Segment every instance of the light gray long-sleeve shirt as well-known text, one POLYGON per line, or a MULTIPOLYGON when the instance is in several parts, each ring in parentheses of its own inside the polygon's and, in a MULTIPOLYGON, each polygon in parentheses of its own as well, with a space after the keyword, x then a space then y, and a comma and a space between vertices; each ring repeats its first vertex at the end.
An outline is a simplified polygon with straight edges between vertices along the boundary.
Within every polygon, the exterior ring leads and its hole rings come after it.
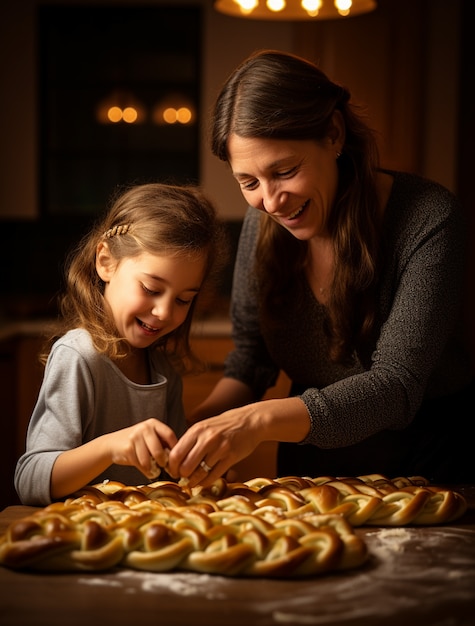
POLYGON ((379 324, 376 342, 365 349, 370 366, 359 360, 350 369, 331 363, 326 354, 323 327, 324 308, 315 298, 309 286, 298 304, 290 298, 278 312, 282 323, 276 332, 262 324, 258 310, 259 300, 253 267, 261 212, 250 208, 243 223, 234 274, 231 311, 235 349, 226 359, 225 375, 246 382, 259 398, 275 381, 279 370, 283 369, 298 388, 311 418, 311 429, 304 442, 328 449, 352 445, 380 431, 404 429, 414 417, 424 399, 451 394, 467 384, 471 378, 468 353, 461 341, 459 326, 464 279, 464 218, 456 199, 449 191, 437 184, 409 174, 390 172, 395 178, 384 219, 384 235, 387 260, 378 297, 379 324))
MULTIPOLYGON (((44 379, 29 425, 27 434, 26 451, 18 461, 15 473, 15 486, 22 503, 30 505, 45 505, 51 502, 50 487, 52 468, 58 456, 64 451, 75 448, 106 433, 118 430, 153 417, 167 424, 179 436, 185 431, 186 425, 182 400, 182 379, 174 370, 164 355, 154 349, 149 351, 150 370, 153 383, 149 385, 140 385, 128 380, 111 360, 95 350, 89 333, 81 328, 69 332, 54 344, 46 365, 44 379)), ((143 484, 148 479, 135 468, 126 466, 113 465, 91 482, 95 483, 108 479, 132 485, 143 484)))

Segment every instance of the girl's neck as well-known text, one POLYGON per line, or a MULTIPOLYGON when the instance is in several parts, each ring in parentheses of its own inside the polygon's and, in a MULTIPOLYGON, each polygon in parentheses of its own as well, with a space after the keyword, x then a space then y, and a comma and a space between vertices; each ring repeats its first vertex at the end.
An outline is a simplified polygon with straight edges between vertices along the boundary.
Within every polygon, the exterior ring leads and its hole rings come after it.
POLYGON ((151 384, 151 378, 150 365, 148 355, 148 351, 144 349, 133 350, 125 357, 116 361, 116 365, 124 375, 130 380, 135 383, 143 385, 147 385, 151 384))

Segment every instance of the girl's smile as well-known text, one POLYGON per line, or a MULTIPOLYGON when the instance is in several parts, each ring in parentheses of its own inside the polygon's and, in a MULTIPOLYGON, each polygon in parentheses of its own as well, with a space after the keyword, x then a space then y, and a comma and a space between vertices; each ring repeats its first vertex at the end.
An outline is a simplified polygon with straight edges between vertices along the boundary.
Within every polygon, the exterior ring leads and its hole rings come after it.
POLYGON ((143 253, 137 257, 127 258, 115 265, 105 244, 97 253, 97 270, 105 284, 104 296, 110 307, 119 335, 125 338, 132 347, 141 348, 147 347, 159 338, 174 331, 185 321, 193 301, 201 286, 205 268, 205 257, 201 255, 166 255, 160 256, 143 253))
POLYGON ((160 328, 154 328, 137 318, 137 322, 141 327, 143 329, 145 333, 149 333, 151 335, 155 335, 160 333, 160 328))

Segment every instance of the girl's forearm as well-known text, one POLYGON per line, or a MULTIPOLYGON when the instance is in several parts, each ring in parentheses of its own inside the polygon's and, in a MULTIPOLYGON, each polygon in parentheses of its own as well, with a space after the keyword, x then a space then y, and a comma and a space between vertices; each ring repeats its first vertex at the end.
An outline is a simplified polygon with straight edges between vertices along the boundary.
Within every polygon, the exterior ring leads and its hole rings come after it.
POLYGON ((53 500, 61 498, 68 495, 81 488, 109 467, 112 462, 107 446, 105 444, 107 435, 104 435, 73 449, 66 451, 59 455, 53 467, 51 479, 51 496, 53 500))

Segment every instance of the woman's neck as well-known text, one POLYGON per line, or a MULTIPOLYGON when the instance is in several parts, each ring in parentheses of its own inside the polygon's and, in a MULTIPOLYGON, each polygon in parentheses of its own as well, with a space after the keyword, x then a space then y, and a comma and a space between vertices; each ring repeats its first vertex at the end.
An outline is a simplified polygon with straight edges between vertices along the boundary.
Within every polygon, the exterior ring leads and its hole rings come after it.
POLYGON ((320 303, 325 304, 328 300, 333 279, 334 273, 334 258, 333 243, 330 238, 316 238, 308 241, 308 248, 306 270, 306 276, 309 284, 315 297, 320 303))

